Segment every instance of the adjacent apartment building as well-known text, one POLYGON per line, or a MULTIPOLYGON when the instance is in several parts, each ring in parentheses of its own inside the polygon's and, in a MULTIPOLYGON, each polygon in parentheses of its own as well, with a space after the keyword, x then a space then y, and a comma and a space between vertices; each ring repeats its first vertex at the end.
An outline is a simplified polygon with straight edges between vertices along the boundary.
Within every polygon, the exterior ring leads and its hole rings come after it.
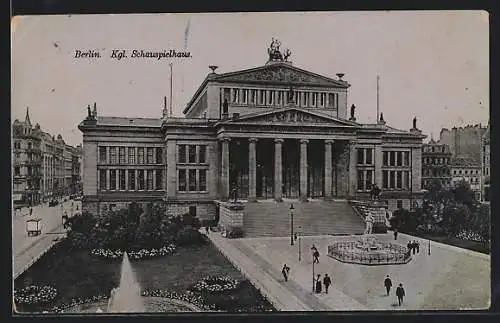
POLYGON ((451 161, 452 155, 448 145, 439 143, 431 139, 430 141, 422 146, 422 188, 428 189, 438 181, 443 188, 448 188, 451 184, 451 161))
POLYGON ((55 137, 43 131, 38 123, 33 128, 30 118, 28 108, 24 122, 15 119, 12 128, 13 151, 12 164, 13 200, 15 204, 36 204, 54 198, 81 192, 81 178, 82 150, 81 146, 73 147, 66 144, 61 135, 55 137))

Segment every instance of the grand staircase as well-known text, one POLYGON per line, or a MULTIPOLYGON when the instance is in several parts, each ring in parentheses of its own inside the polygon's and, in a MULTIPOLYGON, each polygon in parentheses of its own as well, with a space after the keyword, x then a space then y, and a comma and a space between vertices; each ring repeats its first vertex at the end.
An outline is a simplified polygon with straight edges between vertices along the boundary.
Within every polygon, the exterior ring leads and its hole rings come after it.
POLYGON ((365 228, 365 224, 359 216, 346 201, 325 201, 321 200, 305 202, 300 202, 296 200, 285 201, 280 203, 268 200, 251 203, 246 203, 244 210, 243 226, 245 233, 245 237, 259 237, 270 236, 281 237, 290 235, 290 205, 293 204, 294 208, 293 212, 294 216, 294 232, 300 231, 302 235, 327 235, 360 234, 364 232, 365 228))

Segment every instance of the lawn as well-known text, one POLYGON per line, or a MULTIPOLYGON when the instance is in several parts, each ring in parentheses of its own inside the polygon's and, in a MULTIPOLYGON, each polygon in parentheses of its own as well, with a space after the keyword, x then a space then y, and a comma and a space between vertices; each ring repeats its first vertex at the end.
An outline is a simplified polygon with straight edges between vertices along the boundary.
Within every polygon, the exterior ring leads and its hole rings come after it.
MULTIPOLYGON (((218 309, 231 312, 237 309, 246 312, 273 310, 272 306, 260 293, 209 241, 204 244, 197 246, 179 247, 174 255, 164 256, 146 260, 132 261, 132 266, 143 289, 161 289, 173 292, 183 293, 202 278, 208 275, 227 275, 242 282, 236 290, 215 294, 199 293, 207 304, 215 304, 218 309)), ((42 307, 17 307, 21 311, 44 310, 70 302, 72 298, 93 296, 101 294, 109 295, 111 289, 117 286, 119 282, 121 260, 104 260, 91 255, 88 251, 72 249, 67 240, 63 240, 45 255, 26 272, 15 280, 15 288, 20 288, 32 284, 41 285, 48 284, 57 288, 58 296, 54 301, 42 307)))
POLYGON ((466 249, 478 252, 485 254, 490 254, 490 250, 487 245, 483 244, 484 243, 454 238, 446 236, 441 236, 422 234, 411 233, 411 235, 425 239, 430 239, 430 240, 466 249))

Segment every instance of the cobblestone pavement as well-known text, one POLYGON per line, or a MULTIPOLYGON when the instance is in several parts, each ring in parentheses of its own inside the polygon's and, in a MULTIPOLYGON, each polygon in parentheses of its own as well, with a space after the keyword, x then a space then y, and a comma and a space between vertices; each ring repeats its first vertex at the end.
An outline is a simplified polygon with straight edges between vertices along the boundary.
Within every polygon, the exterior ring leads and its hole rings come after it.
POLYGON ((33 214, 29 217, 29 208, 25 208, 19 212, 13 213, 12 228, 12 247, 14 278, 28 267, 35 261, 55 243, 54 239, 59 237, 65 233, 62 224, 62 215, 65 210, 69 217, 76 212, 81 212, 81 202, 69 200, 54 207, 49 207, 47 203, 33 207, 33 214), (26 229, 26 221, 31 218, 40 218, 42 226, 42 234, 35 236, 28 236, 26 229), (78 205, 78 211, 76 209, 78 205))
MULTIPOLYGON (((279 298, 281 303, 286 304, 286 295, 294 296, 308 306, 310 310, 318 311, 325 310, 417 310, 448 309, 484 309, 489 307, 490 293, 490 256, 434 242, 431 242, 431 255, 428 254, 428 241, 400 234, 396 243, 406 246, 407 240, 418 240, 421 246, 420 250, 408 264, 371 266, 343 263, 326 255, 328 244, 342 237, 325 236, 311 237, 301 237, 301 262, 298 258, 298 241, 291 247, 289 238, 260 238, 236 239, 212 238, 212 241, 223 239, 225 244, 234 247, 228 256, 239 252, 238 258, 245 257, 257 266, 252 275, 258 279, 261 274, 267 277, 260 282, 267 285, 271 276, 278 283, 286 288, 287 292, 272 296, 279 298), (313 284, 311 250, 314 243, 320 252, 320 263, 315 265, 315 273, 323 275, 328 272, 334 282, 328 294, 312 294, 313 284), (406 293, 404 303, 401 307, 397 306, 397 299, 395 295, 395 289, 398 283, 403 283, 406 293), (394 284, 388 297, 382 282, 388 273, 394 284), (291 268, 289 281, 284 283, 281 273, 282 264, 286 264, 291 268)), ((378 239, 394 241, 392 233, 376 235, 378 239)), ((273 293, 273 288, 266 288, 267 293, 273 293)))

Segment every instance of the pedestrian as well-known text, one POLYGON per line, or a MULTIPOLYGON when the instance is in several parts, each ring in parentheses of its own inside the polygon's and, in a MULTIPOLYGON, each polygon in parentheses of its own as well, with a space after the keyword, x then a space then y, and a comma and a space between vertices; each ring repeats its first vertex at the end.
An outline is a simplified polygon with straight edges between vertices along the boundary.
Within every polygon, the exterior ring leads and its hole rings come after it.
POLYGON ((315 263, 319 264, 319 255, 320 255, 318 250, 315 250, 313 253, 313 263, 315 263))
POLYGON ((315 292, 317 293, 321 293, 322 289, 321 275, 319 274, 317 275, 316 284, 316 288, 315 292))
POLYGON ((416 241, 413 241, 412 243, 412 247, 413 255, 415 255, 416 251, 416 241))
POLYGON ((286 283, 287 279, 288 281, 288 276, 290 269, 285 263, 282 269, 282 274, 286 283))
POLYGON ((326 272, 323 279, 323 283, 325 288, 325 293, 328 294, 328 289, 331 284, 332 283, 330 278, 326 272))
POLYGON ((419 250, 420 244, 417 240, 416 243, 416 249, 417 255, 419 252, 419 250))
POLYGON ((401 306, 403 302, 403 299, 405 295, 405 292, 402 283, 400 283, 396 290, 396 294, 398 299, 398 305, 401 306))
POLYGON ((30 208, 29 215, 32 216, 33 212, 33 210, 31 206, 30 208))
POLYGON ((394 234, 394 240, 397 240, 398 232, 397 228, 394 228, 394 232, 393 230, 394 234))
POLYGON ((392 286, 392 282, 389 276, 390 275, 387 275, 384 281, 384 285, 386 289, 387 295, 388 296, 389 296, 390 290, 392 286))
POLYGON ((412 245, 411 241, 408 241, 407 246, 409 252, 411 253, 412 245))

